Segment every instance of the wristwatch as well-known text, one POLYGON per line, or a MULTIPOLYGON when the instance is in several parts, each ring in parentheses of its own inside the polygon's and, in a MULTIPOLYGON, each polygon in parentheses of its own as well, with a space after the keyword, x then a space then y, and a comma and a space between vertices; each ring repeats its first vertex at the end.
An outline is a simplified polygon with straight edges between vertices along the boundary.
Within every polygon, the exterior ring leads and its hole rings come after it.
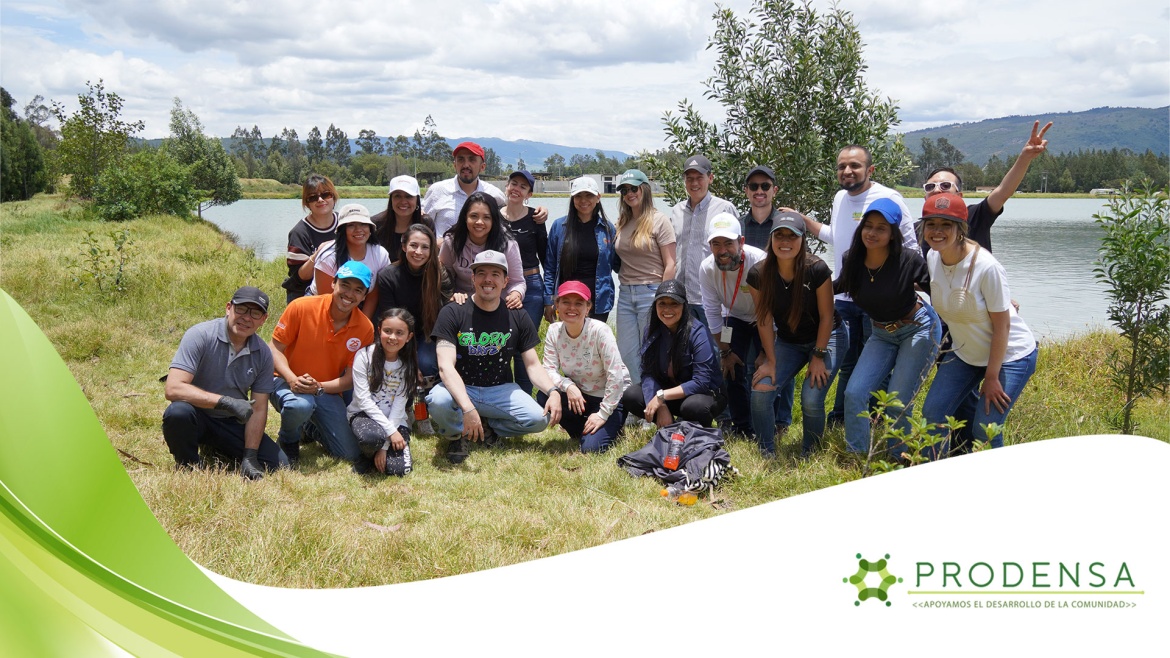
POLYGON ((322 385, 318 384, 318 386, 316 390, 314 395, 318 397, 324 394, 324 388, 322 385))
POLYGON ((661 389, 656 391, 655 396, 660 402, 666 402, 665 397, 665 391, 661 389))
POLYGON ((824 359, 829 355, 829 351, 826 347, 826 349, 815 348, 815 346, 811 351, 812 356, 819 358, 824 359))

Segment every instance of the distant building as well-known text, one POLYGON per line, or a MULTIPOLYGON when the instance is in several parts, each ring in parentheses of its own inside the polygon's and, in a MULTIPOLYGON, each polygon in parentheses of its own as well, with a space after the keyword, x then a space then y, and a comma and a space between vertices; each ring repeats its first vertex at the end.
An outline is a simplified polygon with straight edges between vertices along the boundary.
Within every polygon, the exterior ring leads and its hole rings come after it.
POLYGON ((1091 196, 1114 196, 1119 194, 1119 190, 1114 188, 1095 188, 1090 191, 1091 196))

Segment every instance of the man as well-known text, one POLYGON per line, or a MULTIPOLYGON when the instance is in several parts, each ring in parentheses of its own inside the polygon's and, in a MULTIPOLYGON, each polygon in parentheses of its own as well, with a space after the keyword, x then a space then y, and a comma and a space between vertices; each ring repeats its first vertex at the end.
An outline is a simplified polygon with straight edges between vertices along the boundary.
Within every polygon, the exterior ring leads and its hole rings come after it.
POLYGON ((711 162, 704 156, 696 154, 687 159, 683 175, 688 198, 675 205, 672 210, 671 220, 677 240, 677 262, 675 278, 684 284, 690 310, 695 317, 706 325, 707 321, 701 302, 700 275, 701 262, 711 253, 706 239, 708 219, 720 213, 736 214, 736 210, 731 203, 709 193, 709 187, 714 179, 711 162))
MULTIPOLYGON (((834 197, 831 214, 831 224, 825 225, 805 216, 806 226, 811 233, 834 247, 834 275, 840 276, 843 255, 849 248, 854 233, 861 222, 866 208, 878 198, 889 198, 898 204, 905 219, 912 216, 899 192, 873 181, 874 166, 868 149, 858 145, 848 145, 838 153, 836 174, 841 189, 834 197)), ((862 349, 871 332, 871 320, 846 294, 837 294, 834 302, 837 313, 849 330, 849 345, 838 374, 837 393, 833 409, 827 417, 830 424, 844 422, 844 392, 862 349)), ((912 221, 904 220, 899 223, 904 248, 917 250, 918 244, 912 221)), ((782 212, 793 209, 781 207, 782 212)))
POLYGON ((468 303, 446 305, 441 309, 433 330, 441 381, 426 396, 434 430, 448 438, 447 459, 452 464, 460 464, 468 457, 468 441, 483 442, 490 448, 501 444, 500 438, 539 432, 559 421, 561 410, 560 396, 540 362, 534 349, 539 340, 537 331, 524 309, 508 309, 501 301, 501 293, 507 285, 508 265, 506 255, 492 250, 485 250, 476 256, 472 266, 474 292, 468 303), (543 409, 514 382, 510 364, 517 351, 521 356, 525 369, 534 385, 549 398, 543 409))
MULTIPOLYGON (((507 204, 506 197, 500 189, 493 185, 484 182, 478 177, 486 170, 485 151, 478 143, 466 141, 456 146, 453 152, 454 166, 456 174, 454 178, 436 182, 428 188, 422 202, 422 212, 433 220, 437 235, 440 240, 447 230, 453 227, 464 204, 469 196, 478 191, 487 193, 494 197, 502 208, 507 204)), ((542 224, 547 218, 547 208, 537 207, 533 220, 542 224)))
MULTIPOLYGON (((759 165, 750 170, 745 180, 744 191, 749 204, 749 211, 740 216, 741 233, 744 237, 746 244, 761 250, 766 254, 770 249, 771 233, 775 223, 780 217, 791 216, 801 217, 798 213, 782 212, 773 205, 778 189, 774 172, 770 167, 759 165)), ((792 411, 794 396, 794 379, 779 384, 776 388, 776 421, 778 434, 783 435, 792 421, 792 411)), ((754 371, 754 361, 750 367, 754 371)), ((751 373, 746 380, 750 381, 751 373)))
MULTIPOLYGON (((1046 150, 1047 142, 1043 137, 1053 124, 1049 122, 1039 130, 1039 121, 1035 121, 1030 136, 1017 159, 996 188, 986 197, 978 203, 968 205, 968 236, 988 251, 992 250, 990 238, 991 227, 1002 213, 1007 200, 1014 194, 1034 159, 1046 150)), ((962 181, 958 174, 948 166, 931 171, 923 187, 927 199, 943 192, 962 193, 962 181)), ((925 253, 929 250, 923 242, 921 250, 925 253)))
POLYGON ((198 450, 199 445, 207 445, 233 459, 240 459, 240 474, 253 480, 263 477, 263 472, 289 465, 287 459, 274 442, 264 434, 268 399, 274 388, 271 377, 273 358, 267 345, 256 334, 267 318, 269 297, 256 287, 246 286, 236 291, 226 306, 226 316, 198 324, 185 331, 166 378, 165 397, 170 403, 163 415, 163 436, 178 467, 197 467, 202 465, 198 450))
POLYGON ((331 455, 353 462, 360 454, 358 443, 350 427, 342 394, 352 388, 352 368, 355 352, 374 341, 373 326, 360 307, 371 284, 372 274, 367 266, 357 261, 348 261, 337 270, 332 293, 299 298, 288 305, 277 324, 271 342, 275 371, 274 407, 281 413, 281 426, 278 436, 280 446, 294 466, 299 462, 301 428, 310 419, 318 430, 322 444, 331 455))
POLYGON ((761 350, 755 323, 755 306, 747 284, 747 272, 755 265, 764 260, 767 253, 745 243, 736 214, 720 212, 711 219, 707 236, 711 254, 702 261, 700 279, 702 303, 708 327, 719 345, 732 431, 747 436, 753 436, 750 414, 750 391, 749 384, 754 366, 754 356, 761 350))

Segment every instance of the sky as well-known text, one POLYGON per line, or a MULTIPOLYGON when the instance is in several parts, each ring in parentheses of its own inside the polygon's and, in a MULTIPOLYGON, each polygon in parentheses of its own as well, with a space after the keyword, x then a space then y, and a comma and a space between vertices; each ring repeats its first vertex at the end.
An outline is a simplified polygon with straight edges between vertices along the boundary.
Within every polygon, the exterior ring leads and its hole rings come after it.
MULTIPOLYGON (((0 82, 22 107, 37 94, 73 109, 87 82, 100 80, 125 100, 123 119, 145 121, 144 138, 166 137, 173 97, 200 116, 208 135, 229 136, 236 127, 258 125, 266 138, 290 126, 304 139, 311 127, 335 124, 355 139, 362 128, 382 136, 411 135, 432 114, 441 135, 530 140, 632 153, 664 147, 662 115, 688 98, 708 121, 721 119, 719 104, 705 99, 702 81, 711 76, 716 55, 706 47, 714 28, 715 3, 693 0, 645 0, 625 4, 592 0, 486 0, 479 2, 392 0, 268 0, 264 2, 213 0, 0 0, 0 82)), ((1170 105, 1170 5, 1142 0, 1085 1, 1021 0, 839 0, 839 6, 853 14, 863 39, 869 88, 899 105, 900 132, 1001 116, 1078 111, 1104 106, 1155 107, 1170 105)), ((727 0, 723 5, 743 15, 750 9, 751 0, 727 0)), ((829 2, 814 0, 813 6, 827 10, 829 2)))

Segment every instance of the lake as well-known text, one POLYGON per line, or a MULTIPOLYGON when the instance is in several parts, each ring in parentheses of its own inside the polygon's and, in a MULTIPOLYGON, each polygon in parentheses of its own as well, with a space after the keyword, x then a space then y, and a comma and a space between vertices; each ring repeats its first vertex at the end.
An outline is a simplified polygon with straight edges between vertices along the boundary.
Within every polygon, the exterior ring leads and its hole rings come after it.
MULTIPOLYGON (((1105 287, 1093 278, 1093 268, 1101 234, 1092 217, 1104 207, 1105 201, 1096 199, 1017 199, 1009 201, 992 231, 994 254, 1006 269, 1013 298, 1020 303, 1020 314, 1038 338, 1056 339, 1108 324, 1105 287)), ((237 236, 241 245, 255 249, 258 257, 266 260, 283 257, 287 244, 287 233, 304 214, 299 198, 282 200, 244 200, 225 207, 215 207, 204 212, 204 217, 237 236)), ((564 197, 534 199, 531 204, 547 206, 552 219, 567 213, 569 199, 564 197)), ((380 199, 339 200, 338 207, 346 203, 361 203, 375 213, 386 208, 386 202, 380 199)), ((603 205, 609 219, 617 223, 617 197, 605 197, 603 205)), ((916 217, 921 211, 923 199, 907 199, 907 205, 916 217)), ((669 206, 657 199, 657 206, 669 215, 669 206)))

